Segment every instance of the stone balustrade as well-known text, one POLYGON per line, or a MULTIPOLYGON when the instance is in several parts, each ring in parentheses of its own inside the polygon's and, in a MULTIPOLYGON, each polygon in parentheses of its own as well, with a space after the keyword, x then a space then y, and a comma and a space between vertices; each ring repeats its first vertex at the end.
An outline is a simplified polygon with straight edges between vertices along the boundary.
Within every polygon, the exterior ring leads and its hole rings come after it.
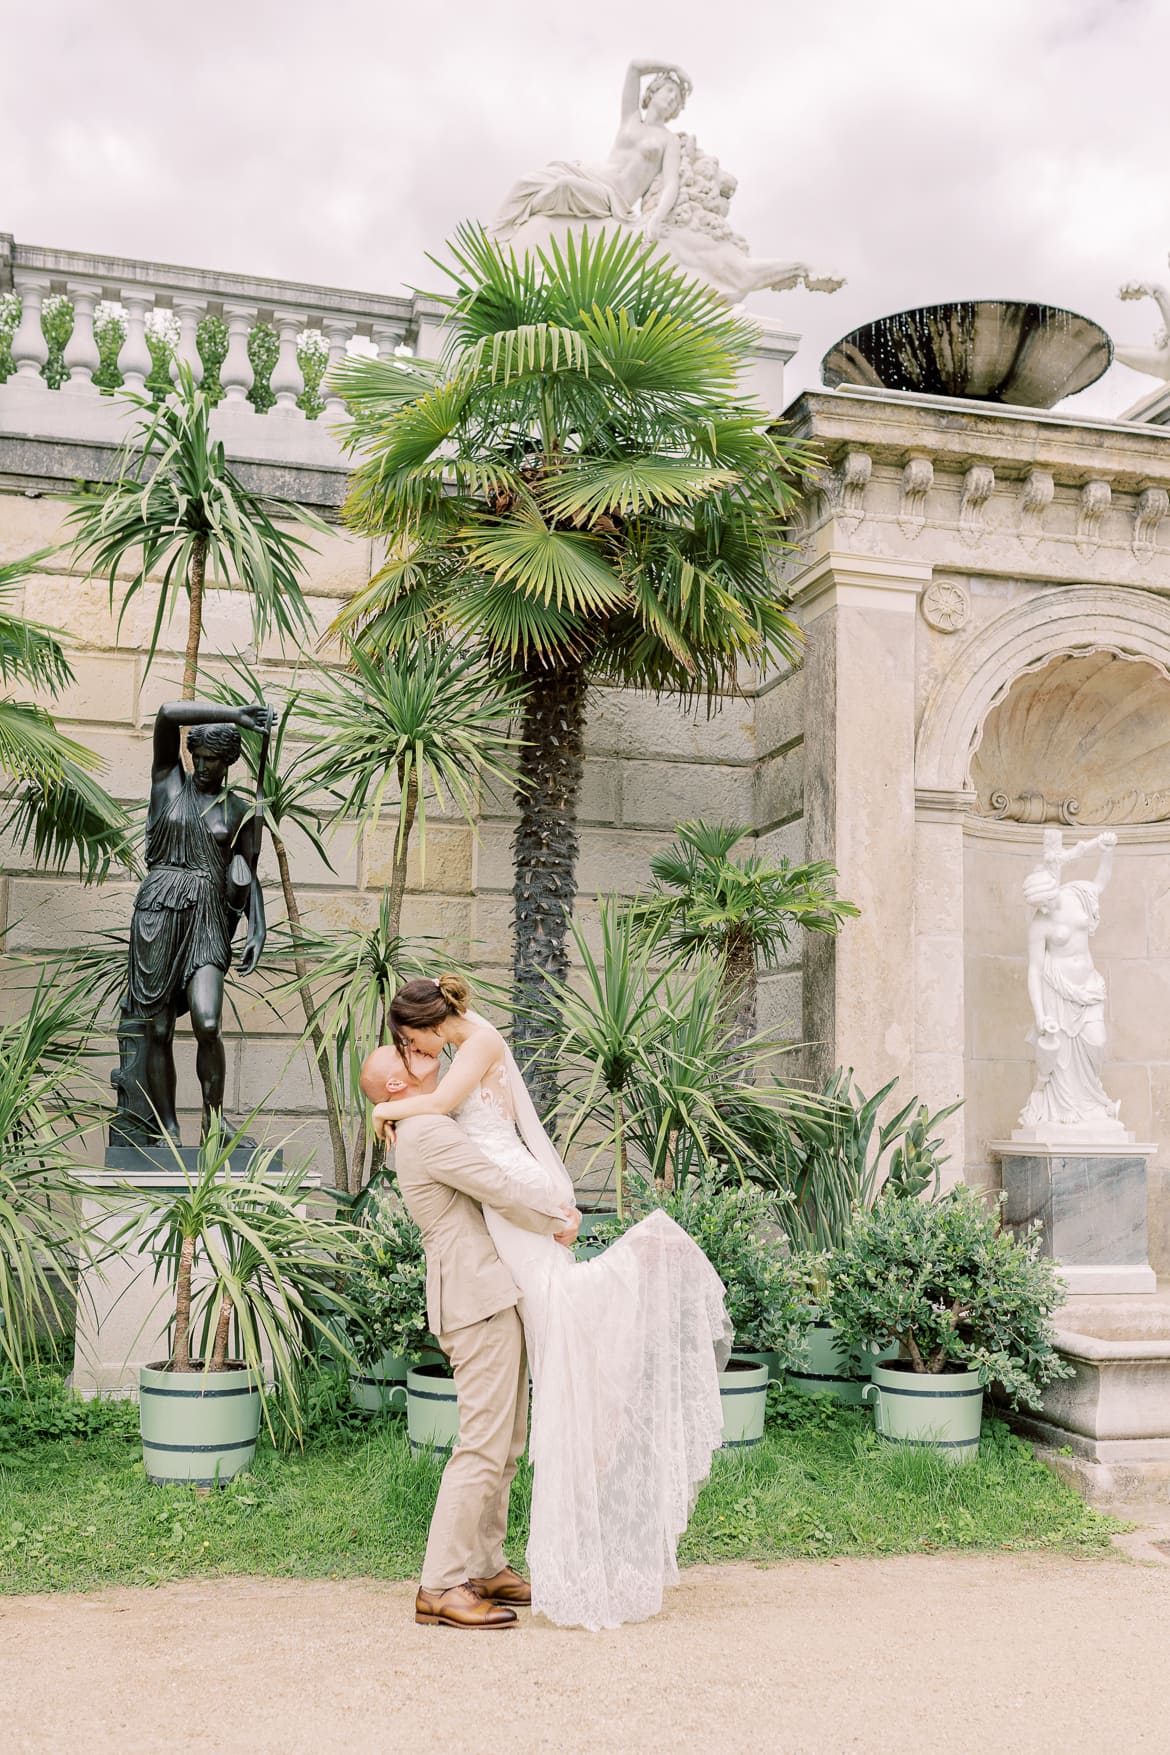
POLYGON ((0 389, 0 434, 113 444, 120 438, 126 409, 95 383, 102 357, 95 322, 105 305, 119 306, 123 337, 115 357, 123 388, 141 393, 158 362, 149 345, 150 332, 168 331, 170 376, 183 361, 202 382, 207 349, 196 342, 206 318, 220 318, 226 332, 226 352, 217 364, 222 397, 213 418, 232 454, 268 461, 341 466, 343 456, 334 429, 347 418, 342 403, 328 388, 328 372, 349 349, 386 358, 403 349, 435 357, 442 309, 434 299, 370 293, 24 245, 0 233, 0 294, 13 291, 20 300, 20 320, 11 337, 12 370, 0 389), (56 392, 43 374, 50 352, 43 321, 46 299, 63 296, 72 306, 72 329, 64 348, 65 380, 56 392), (266 396, 258 409, 249 398, 255 380, 248 341, 259 325, 271 325, 279 345, 266 396), (327 348, 318 419, 309 419, 299 405, 307 388, 302 341, 306 331, 315 334, 317 357, 327 348))
MULTIPOLYGON (((0 232, 0 294, 15 292, 22 310, 10 344, 12 371, 0 387, 0 435, 86 446, 112 446, 124 435, 128 404, 101 391, 100 368, 114 363, 99 345, 100 315, 109 304, 119 307, 124 334, 115 358, 123 389, 140 392, 159 383, 159 346, 150 340, 165 330, 171 377, 181 360, 202 381, 208 349, 198 341, 209 317, 221 321, 227 348, 216 364, 222 395, 213 417, 214 428, 232 457, 313 469, 341 469, 345 458, 337 435, 348 417, 340 400, 329 388, 329 371, 349 349, 386 358, 403 349, 431 359, 440 352, 443 307, 432 297, 378 294, 26 245, 0 232), (72 304, 72 329, 64 348, 60 391, 44 375, 51 353, 44 322, 46 300, 62 297, 72 304), (277 353, 263 397, 256 395, 248 341, 261 324, 275 332, 277 353), (306 413, 305 333, 315 337, 317 361, 328 350, 318 405, 306 413)), ((783 367, 795 350, 796 340, 762 319, 762 334, 748 385, 779 412, 782 402, 783 367)), ((85 458, 72 473, 92 473, 85 458)))

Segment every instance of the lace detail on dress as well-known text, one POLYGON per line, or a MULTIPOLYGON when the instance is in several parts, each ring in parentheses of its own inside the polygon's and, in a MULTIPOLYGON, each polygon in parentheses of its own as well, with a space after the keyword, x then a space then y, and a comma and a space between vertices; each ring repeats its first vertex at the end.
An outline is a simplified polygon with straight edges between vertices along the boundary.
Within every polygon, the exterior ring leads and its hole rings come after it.
MULTIPOLYGON (((732 1345, 723 1286, 701 1250, 665 1213, 653 1213, 593 1260, 579 1264, 549 1237, 527 1232, 486 1208, 488 1230, 518 1286, 533 1379, 531 1442, 534 1478, 528 1558, 535 1610, 558 1624, 602 1628, 647 1618, 660 1610, 665 1587, 677 1580, 676 1547, 723 1435, 718 1373, 732 1345)), ((538 1194, 550 1192, 550 1172, 531 1155, 507 1116, 482 1089, 462 1105, 454 1117, 485 1154, 538 1194)))

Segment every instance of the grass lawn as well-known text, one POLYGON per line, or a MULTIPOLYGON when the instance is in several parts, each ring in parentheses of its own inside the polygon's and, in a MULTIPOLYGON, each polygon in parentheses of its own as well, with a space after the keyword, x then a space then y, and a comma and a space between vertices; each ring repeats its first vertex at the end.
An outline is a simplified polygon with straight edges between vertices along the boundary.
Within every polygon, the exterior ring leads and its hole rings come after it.
MULTIPOLYGON (((318 1382, 315 1425, 303 1452, 279 1453, 263 1440, 252 1471, 211 1494, 146 1483, 133 1404, 76 1402, 46 1377, 29 1400, 0 1384, 0 1593, 87 1589, 110 1584, 150 1585, 184 1577, 256 1574, 275 1576, 409 1578, 417 1575, 440 1470, 435 1462, 412 1459, 401 1418, 373 1419, 348 1412, 342 1383, 325 1375, 318 1382)), ((1057 1481, 999 1421, 986 1421, 979 1460, 957 1469, 922 1450, 899 1450, 875 1440, 869 1414, 773 1390, 766 1441, 756 1449, 721 1454, 697 1506, 680 1555, 684 1562, 779 1559, 951 1549, 1056 1549, 1088 1556, 1104 1551, 1119 1524, 1089 1509, 1057 1481)), ((524 1465, 513 1495, 511 1555, 523 1558, 531 1478, 524 1465)))

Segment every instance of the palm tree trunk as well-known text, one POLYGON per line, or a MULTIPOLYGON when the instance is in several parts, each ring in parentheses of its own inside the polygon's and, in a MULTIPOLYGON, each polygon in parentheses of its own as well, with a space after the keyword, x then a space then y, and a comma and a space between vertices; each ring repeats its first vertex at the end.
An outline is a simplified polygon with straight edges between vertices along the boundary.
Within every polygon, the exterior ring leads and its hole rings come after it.
POLYGON ((721 1010, 731 1029, 734 1045, 738 1046, 756 1033, 757 1003, 757 977, 755 947, 748 934, 732 930, 721 978, 721 1010))
POLYGON ((416 818, 419 792, 417 768, 412 766, 410 777, 407 784, 403 810, 396 838, 390 884, 388 888, 388 908, 390 929, 393 936, 398 938, 401 927, 401 914, 406 884, 410 839, 416 818))
POLYGON ((346 1151, 341 1122, 341 1110, 331 1064, 320 1027, 315 1020, 315 1004, 307 979, 308 970, 303 951, 302 923, 292 883, 286 847, 280 835, 270 825, 270 834, 277 861, 291 939, 301 1001, 317 1064, 322 1078, 333 1165, 334 1187, 343 1192, 348 1186, 346 1151))
POLYGON ((625 1210, 625 1193, 627 1162, 626 1149, 624 1108, 620 1091, 614 1090, 613 1097, 615 1120, 615 1177, 617 1220, 620 1224, 624 1220, 625 1210))
POLYGON ((195 697, 202 629, 204 580, 206 559, 206 538, 198 535, 193 542, 187 577, 189 597, 189 615, 181 699, 192 701, 195 697))
POLYGON ((231 1320, 234 1308, 232 1301, 229 1297, 225 1296, 222 1303, 215 1334, 209 1370, 220 1371, 227 1369, 227 1351, 231 1320))
POLYGON ((532 1015, 534 1003, 546 1000, 545 978, 566 979, 569 965, 568 937, 576 891, 577 834, 576 819, 582 775, 587 682, 582 666, 545 667, 532 659, 523 672, 528 689, 521 730, 520 779, 516 795, 520 815, 514 838, 514 1050, 539 1111, 547 1118, 555 1112, 558 1096, 556 1070, 546 1056, 549 1027, 532 1015))
POLYGON ((195 1238, 184 1238, 181 1248, 176 1281, 176 1314, 171 1359, 171 1370, 179 1372, 189 1371, 191 1367, 189 1344, 192 1289, 192 1268, 195 1246, 195 1238))

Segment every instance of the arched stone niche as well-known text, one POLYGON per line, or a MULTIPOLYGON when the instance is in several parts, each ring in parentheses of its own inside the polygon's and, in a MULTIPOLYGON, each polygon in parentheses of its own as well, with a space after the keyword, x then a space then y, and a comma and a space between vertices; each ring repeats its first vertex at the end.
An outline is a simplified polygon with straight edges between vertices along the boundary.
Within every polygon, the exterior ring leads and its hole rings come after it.
POLYGON ((965 1104, 953 1121, 954 1172, 984 1185, 999 1180, 988 1142, 1011 1132, 1032 1080, 1022 879, 1037 861, 1044 822, 1068 818, 1070 836, 1109 824, 1119 831, 1119 850, 1093 951, 1109 987, 1110 1058, 1106 1084, 1121 1101, 1124 1123, 1158 1146, 1150 1177, 1151 1257, 1160 1274, 1170 1273, 1170 801, 1170 703, 1170 601, 1154 592, 1084 585, 1035 591, 971 633, 923 706, 916 743, 916 1089, 934 1102, 962 1092, 965 1104))
POLYGON ((1018 677, 987 715, 969 772, 979 815, 1005 822, 1107 826, 1164 822, 1170 817, 1170 679, 1158 665, 1114 651, 1065 653, 1018 677))

